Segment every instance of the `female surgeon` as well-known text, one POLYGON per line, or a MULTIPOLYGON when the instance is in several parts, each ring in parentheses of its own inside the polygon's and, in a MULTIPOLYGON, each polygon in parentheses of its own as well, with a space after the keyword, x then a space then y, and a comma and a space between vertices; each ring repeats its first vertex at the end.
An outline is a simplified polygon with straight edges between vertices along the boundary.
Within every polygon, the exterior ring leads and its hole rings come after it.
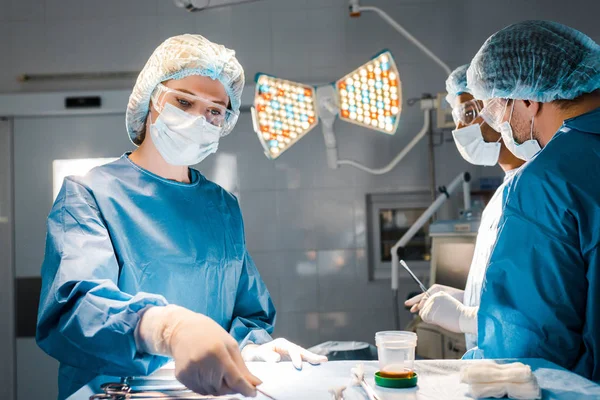
POLYGON ((275 310, 268 291, 247 251, 242 218, 236 198, 189 166, 199 163, 217 150, 219 139, 232 131, 238 118, 245 73, 233 52, 198 35, 184 35, 169 38, 156 49, 139 75, 127 106, 126 125, 130 139, 139 148, 114 162, 94 169, 83 178, 67 177, 48 217, 45 257, 42 267, 42 287, 36 338, 40 347, 59 361, 59 399, 64 399, 99 375, 122 376, 148 375, 173 358, 178 381, 200 394, 220 395, 232 393, 254 396, 261 381, 249 372, 244 361, 278 361, 289 358, 298 369, 304 360, 313 363, 325 362, 326 358, 315 355, 283 339, 271 340, 275 310))

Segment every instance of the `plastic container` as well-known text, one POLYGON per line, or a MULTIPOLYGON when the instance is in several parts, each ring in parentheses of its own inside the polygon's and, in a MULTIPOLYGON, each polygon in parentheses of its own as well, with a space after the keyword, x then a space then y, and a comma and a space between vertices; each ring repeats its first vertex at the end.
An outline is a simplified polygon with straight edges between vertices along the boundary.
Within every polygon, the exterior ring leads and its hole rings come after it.
POLYGON ((380 370, 379 372, 382 377, 401 379, 411 378, 414 374, 414 366, 415 352, 417 341, 417 336, 414 332, 400 331, 385 331, 376 333, 375 339, 378 352, 378 357, 380 370))

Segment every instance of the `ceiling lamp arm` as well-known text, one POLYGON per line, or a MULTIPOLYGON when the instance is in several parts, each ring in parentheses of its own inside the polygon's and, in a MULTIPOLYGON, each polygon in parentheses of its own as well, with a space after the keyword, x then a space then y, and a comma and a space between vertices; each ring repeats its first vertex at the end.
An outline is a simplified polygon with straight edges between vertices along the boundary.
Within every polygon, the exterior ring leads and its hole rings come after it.
POLYGON ((451 70, 447 64, 445 63, 423 44, 390 16, 384 11, 379 8, 370 6, 360 6, 359 0, 350 0, 350 15, 353 17, 360 17, 362 12, 374 12, 377 14, 393 28, 423 52, 445 71, 446 75, 450 75, 451 70))

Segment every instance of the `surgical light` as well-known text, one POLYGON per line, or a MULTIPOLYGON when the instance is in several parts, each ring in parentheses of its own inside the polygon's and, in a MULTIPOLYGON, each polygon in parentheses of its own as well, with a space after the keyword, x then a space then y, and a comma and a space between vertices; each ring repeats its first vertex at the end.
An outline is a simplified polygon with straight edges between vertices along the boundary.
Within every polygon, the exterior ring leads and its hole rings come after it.
POLYGON ((338 97, 337 101, 341 109, 339 116, 342 120, 368 128, 373 129, 389 134, 394 134, 397 129, 402 104, 401 91, 401 83, 396 65, 390 51, 384 51, 365 64, 343 77, 335 83, 337 90, 338 97), (355 103, 351 96, 357 89, 355 78, 360 76, 360 96, 356 94, 355 99, 360 99, 357 103, 357 110, 351 110, 349 106, 355 103), (358 120, 359 108, 367 118, 358 120), (390 107, 385 106, 390 103, 390 107))
POLYGON ((256 79, 255 99, 252 109, 253 125, 268 158, 275 159, 292 146, 317 125, 316 98, 316 92, 313 87, 277 78, 263 74, 257 74, 256 79))
POLYGON ((275 159, 292 146, 317 125, 319 118, 328 120, 337 116, 344 121, 391 135, 396 132, 402 108, 401 83, 395 61, 389 51, 383 51, 361 66, 330 85, 321 86, 317 88, 263 74, 257 74, 254 103, 252 109, 253 125, 268 158, 275 159), (333 95, 331 90, 321 90, 325 88, 333 88, 333 95))

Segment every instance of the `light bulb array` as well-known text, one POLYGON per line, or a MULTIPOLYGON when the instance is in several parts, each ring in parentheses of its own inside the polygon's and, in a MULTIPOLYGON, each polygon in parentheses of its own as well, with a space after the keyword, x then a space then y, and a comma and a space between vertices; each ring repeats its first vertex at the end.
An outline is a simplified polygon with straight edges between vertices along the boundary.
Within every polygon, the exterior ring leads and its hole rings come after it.
POLYGON ((269 158, 275 159, 316 126, 318 121, 316 110, 316 104, 315 89, 309 86, 265 75, 260 73, 257 78, 253 115, 255 130, 269 158))
POLYGON ((396 65, 390 53, 387 51, 382 53, 336 82, 340 111, 339 115, 342 120, 393 135, 397 128, 402 103, 401 94, 401 84, 396 65))

